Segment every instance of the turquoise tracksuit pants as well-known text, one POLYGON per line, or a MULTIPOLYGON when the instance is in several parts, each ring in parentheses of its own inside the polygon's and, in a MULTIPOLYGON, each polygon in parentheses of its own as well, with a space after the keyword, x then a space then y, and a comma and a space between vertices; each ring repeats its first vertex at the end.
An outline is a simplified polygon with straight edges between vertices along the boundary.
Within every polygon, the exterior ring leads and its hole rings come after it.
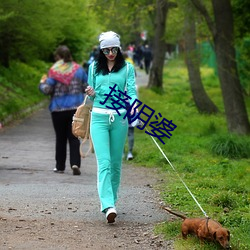
POLYGON ((122 159, 124 146, 126 139, 128 128, 128 123, 127 119, 123 119, 124 113, 120 116, 116 113, 112 115, 108 114, 96 113, 95 114, 94 109, 91 114, 91 124, 90 129, 91 137, 93 142, 95 153, 97 161, 97 187, 100 200, 101 204, 101 210, 103 213, 105 209, 111 207, 115 207, 116 202, 118 197, 118 191, 120 184, 122 159))

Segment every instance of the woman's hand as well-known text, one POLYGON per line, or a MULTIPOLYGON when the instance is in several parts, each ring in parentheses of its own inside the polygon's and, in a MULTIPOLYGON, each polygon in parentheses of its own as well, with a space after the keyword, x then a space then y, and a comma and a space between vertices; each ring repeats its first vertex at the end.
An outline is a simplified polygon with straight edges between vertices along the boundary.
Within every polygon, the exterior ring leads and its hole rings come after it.
POLYGON ((86 91, 85 89, 85 93, 89 96, 90 96, 94 97, 95 95, 95 91, 91 86, 87 86, 86 91))
POLYGON ((134 115, 134 110, 137 114, 139 112, 138 109, 137 107, 136 109, 137 104, 134 104, 131 110, 130 114, 133 115, 134 115))
POLYGON ((47 76, 48 75, 44 74, 41 79, 40 82, 41 84, 45 83, 46 79, 47 81, 47 76))

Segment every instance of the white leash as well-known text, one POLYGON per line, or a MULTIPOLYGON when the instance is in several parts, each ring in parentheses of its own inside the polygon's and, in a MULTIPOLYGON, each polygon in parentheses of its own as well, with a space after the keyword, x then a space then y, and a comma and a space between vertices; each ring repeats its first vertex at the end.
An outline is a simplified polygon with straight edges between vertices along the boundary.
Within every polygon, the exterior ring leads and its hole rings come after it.
MULTIPOLYGON (((156 145, 159 149, 162 154, 165 158, 169 164, 176 173, 179 178, 187 190, 198 206, 205 216, 205 217, 209 218, 206 213, 201 206, 192 193, 188 187, 182 179, 175 168, 169 160, 161 148, 153 137, 151 136, 152 139, 156 145)), ((148 127, 145 127, 148 132, 149 132, 147 128, 148 127)))

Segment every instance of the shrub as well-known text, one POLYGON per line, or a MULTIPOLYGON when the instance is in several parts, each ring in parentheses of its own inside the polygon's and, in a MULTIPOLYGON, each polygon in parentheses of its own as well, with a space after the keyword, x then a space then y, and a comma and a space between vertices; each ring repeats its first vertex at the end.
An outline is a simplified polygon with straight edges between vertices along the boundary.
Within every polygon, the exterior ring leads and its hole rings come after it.
POLYGON ((244 158, 248 158, 250 155, 250 148, 249 144, 246 139, 241 138, 240 136, 232 135, 225 135, 227 136, 222 135, 213 139, 211 143, 211 150, 213 154, 221 156, 235 159, 244 158))
POLYGON ((214 195, 211 200, 210 203, 215 206, 223 208, 227 208, 232 209, 236 207, 237 205, 235 199, 232 194, 230 194, 227 192, 222 192, 218 194, 216 194, 214 195))

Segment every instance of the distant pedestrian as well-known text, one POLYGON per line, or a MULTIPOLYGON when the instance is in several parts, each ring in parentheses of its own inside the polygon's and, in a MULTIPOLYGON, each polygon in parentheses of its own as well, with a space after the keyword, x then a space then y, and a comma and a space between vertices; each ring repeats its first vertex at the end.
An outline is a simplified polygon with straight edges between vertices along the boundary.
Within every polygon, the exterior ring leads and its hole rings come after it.
MULTIPOLYGON (((129 123, 128 132, 128 138, 127 136, 128 142, 128 150, 126 159, 129 160, 133 160, 134 156, 133 154, 134 144, 134 133, 135 127, 130 124, 129 123)), ((136 88, 137 90, 137 85, 136 88)))
MULTIPOLYGON (((129 121, 128 134, 128 150, 126 159, 128 160, 132 160, 134 158, 133 154, 134 142, 134 133, 135 127, 133 127, 130 123, 129 121)), ((123 54, 125 61, 131 63, 134 67, 134 63, 132 59, 128 57, 128 56, 127 52, 124 52, 123 54)), ((137 94, 137 99, 138 97, 138 91, 136 92, 137 94)), ((135 77, 136 75, 136 69, 135 71, 135 77)), ((136 86, 136 91, 137 89, 137 84, 136 86)), ((128 105, 129 107, 129 103, 128 101, 128 105)))
POLYGON ((144 61, 144 65, 146 74, 150 73, 149 72, 150 66, 151 66, 151 62, 153 58, 152 52, 148 45, 146 43, 143 53, 144 61))
POLYGON ((142 63, 143 55, 143 47, 140 45, 139 45, 135 47, 134 54, 134 61, 137 66, 141 69, 143 69, 143 61, 142 63))
POLYGON ((46 76, 42 78, 39 87, 42 93, 52 96, 51 97, 49 108, 51 115, 56 137, 56 150, 55 155, 56 165, 53 172, 60 173, 64 173, 66 166, 67 144, 67 140, 69 143, 69 149, 70 165, 73 171, 73 175, 81 175, 80 171, 81 159, 79 151, 80 141, 72 133, 71 127, 72 125, 72 118, 77 108, 84 101, 84 85, 86 88, 87 78, 87 74, 80 65, 73 61, 70 51, 67 46, 60 46, 56 49, 54 57, 56 61, 50 69, 48 73, 48 77, 46 76))
MULTIPOLYGON (((128 129, 128 120, 123 118, 126 114, 126 108, 117 107, 118 111, 112 107, 114 96, 107 96, 113 87, 117 91, 124 92, 127 87, 127 95, 131 98, 130 105, 137 99, 135 84, 135 72, 132 64, 126 63, 121 52, 120 41, 120 36, 113 31, 103 32, 99 37, 100 47, 100 53, 98 58, 89 68, 88 81, 89 85, 85 92, 93 99, 93 107, 91 117, 91 123, 90 130, 96 156, 98 169, 97 178, 97 185, 101 206, 101 210, 106 216, 108 223, 113 223, 117 215, 116 207, 115 207, 118 197, 118 191, 120 184, 122 159, 123 151, 128 129), (127 81, 125 80, 127 74, 127 81)), ((132 108, 132 113, 135 111, 132 108)))
POLYGON ((87 62, 88 68, 89 66, 92 62, 96 60, 99 54, 99 50, 97 46, 94 46, 91 52, 90 53, 89 58, 87 62))

